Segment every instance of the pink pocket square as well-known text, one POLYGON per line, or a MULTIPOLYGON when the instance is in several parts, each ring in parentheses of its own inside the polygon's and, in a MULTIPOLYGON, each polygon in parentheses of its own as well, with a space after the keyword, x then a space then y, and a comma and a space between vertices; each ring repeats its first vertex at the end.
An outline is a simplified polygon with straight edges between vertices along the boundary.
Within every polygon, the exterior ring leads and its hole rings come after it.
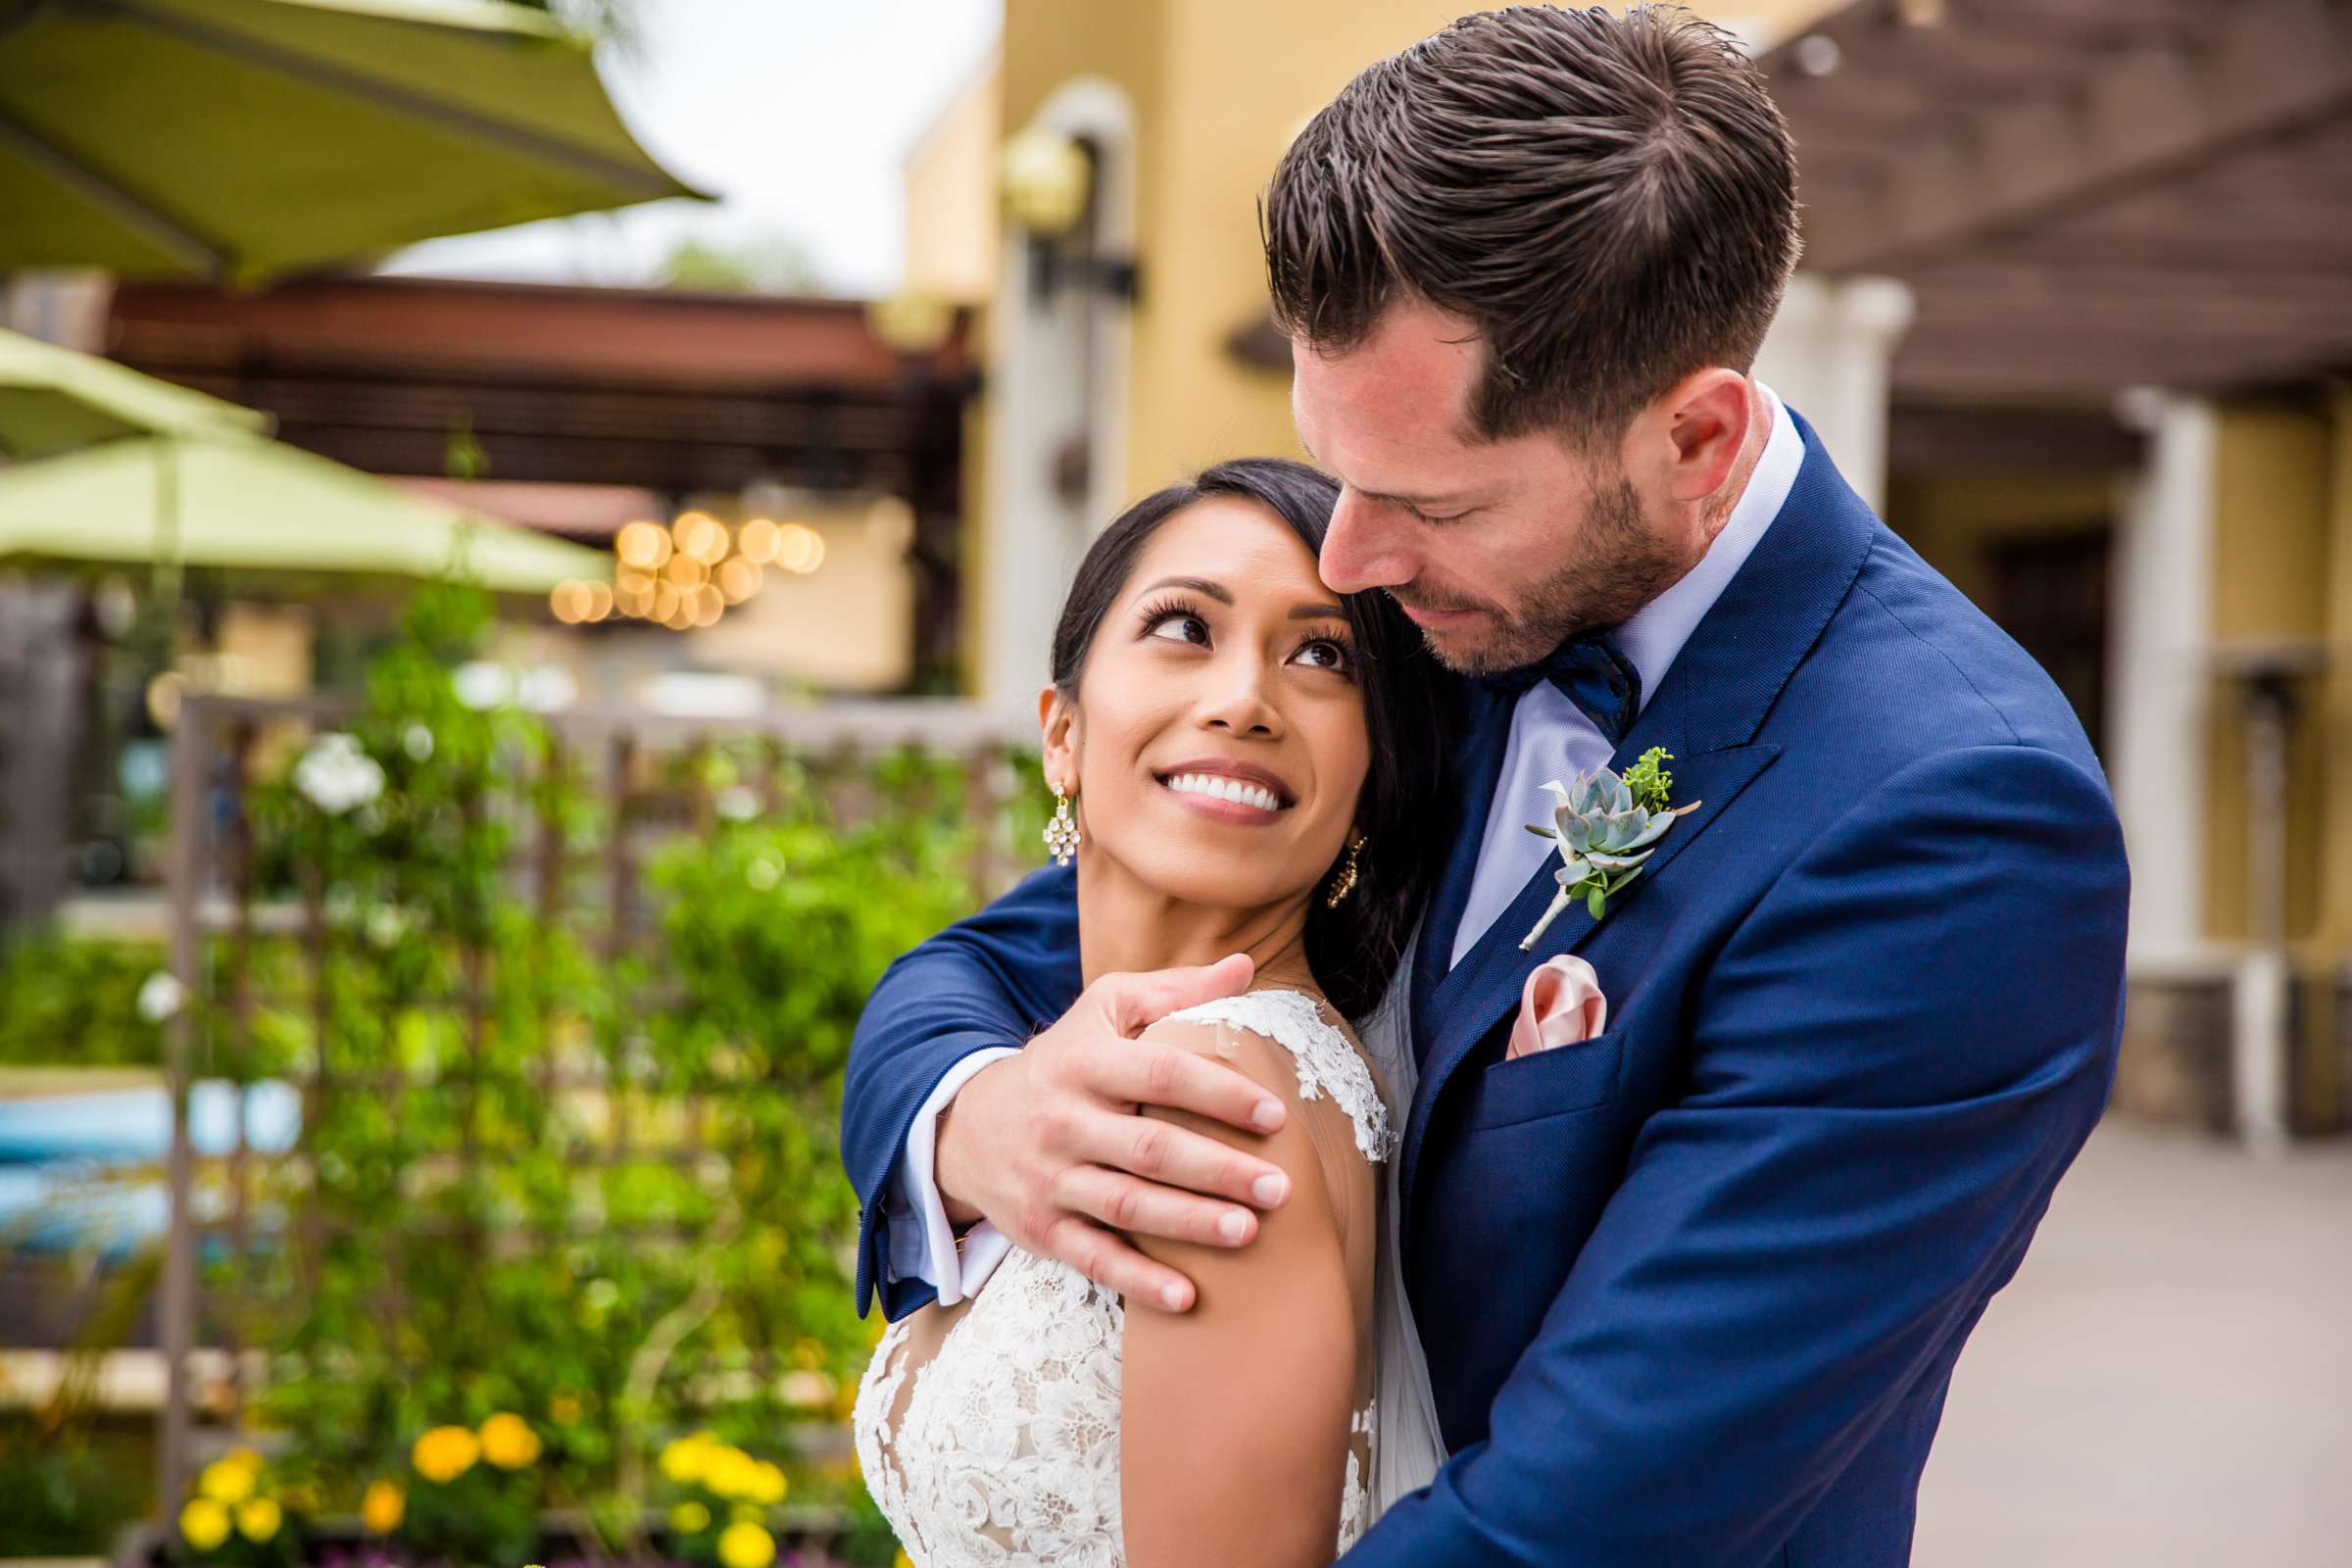
POLYGON ((1511 1033, 1505 1059, 1512 1059, 1596 1037, 1605 1030, 1607 1004, 1592 965, 1581 957, 1563 955, 1549 959, 1531 972, 1524 985, 1520 1011, 1511 1033))

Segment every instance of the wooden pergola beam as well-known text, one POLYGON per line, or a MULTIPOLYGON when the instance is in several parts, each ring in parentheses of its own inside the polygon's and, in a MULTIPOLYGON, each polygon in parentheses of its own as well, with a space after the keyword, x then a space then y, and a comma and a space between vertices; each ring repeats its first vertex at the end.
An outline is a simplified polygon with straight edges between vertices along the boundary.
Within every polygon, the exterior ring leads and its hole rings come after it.
POLYGON ((1947 23, 1982 30, 2030 30, 2038 35, 2102 45, 2153 37, 2180 36, 2196 31, 2209 20, 2211 0, 1946 0, 1947 23))
MULTIPOLYGON (((1960 245, 2025 229, 2309 126, 2352 105, 2352 10, 2330 0, 2238 0, 2218 14, 2207 10, 2197 43, 2183 47, 2177 37, 2138 41, 2092 56, 2070 89, 1966 111, 1966 132, 1891 140, 1878 169, 1808 197, 1807 251, 1809 264, 1829 271, 1904 270, 1960 245)), ((1882 103, 1906 82, 1921 103, 1949 98, 1926 59, 1964 28, 1972 6, 1960 4, 1942 27, 1888 28, 1883 7, 1875 1, 1840 12, 1820 29, 1881 77, 1862 90, 1882 103)), ((1793 44, 1765 57, 1802 151, 1808 127, 1834 122, 1848 67, 1812 78, 1797 71, 1793 44)), ((2191 15, 2181 7, 2137 12, 2151 22, 2191 15)))
POLYGON ((2226 333, 2318 339, 2352 338, 2352 292, 2340 274, 2322 270, 2274 272, 2253 288, 2229 271, 2151 266, 2113 266, 2065 270, 1990 260, 1974 260, 1917 274, 1910 282, 1926 320, 1962 329, 2046 323, 2062 330, 2095 331, 2109 326, 2152 337, 2178 337, 2226 333))
POLYGON ((148 284, 116 292, 109 348, 122 363, 274 414, 282 439, 370 472, 432 475, 444 472, 452 418, 462 416, 503 480, 602 482, 668 493, 735 489, 760 477, 814 489, 877 489, 911 497, 953 485, 957 459, 936 453, 936 400, 968 396, 970 381, 959 339, 929 355, 901 356, 874 337, 860 304, 412 279, 310 279, 249 296, 148 284))
POLYGON ((2021 406, 2051 404, 2108 411, 2120 389, 2135 385, 2160 385, 2192 392, 2218 392, 2297 383, 2352 368, 2351 345, 2150 341, 2142 335, 2122 334, 2053 343, 2046 334, 1975 334, 1940 331, 1907 337, 1892 366, 1891 384, 1896 397, 2021 406))
POLYGON ((1938 92, 1956 91, 2002 101, 2071 91, 2085 72, 2096 70, 2106 52, 2097 46, 2065 42, 2036 29, 1984 29, 1954 20, 1930 27, 1886 23, 1853 29, 1841 45, 1844 57, 1838 74, 1820 80, 1835 91, 1836 76, 1848 72, 1894 80, 1917 79, 1938 92))
POLYGON ((2142 191, 2034 230, 1972 247, 1970 258, 2078 269, 2180 269, 2216 272, 2216 285, 2245 288, 2278 272, 2332 272, 2341 287, 2352 288, 2344 264, 2352 255, 2352 189, 2343 188, 2352 163, 2352 137, 2300 137, 2295 145, 2245 156, 2161 189, 2142 191))
POLYGON ((2134 470, 2144 459, 2145 439, 2105 412, 1993 409, 1946 405, 1909 398, 1895 403, 1889 413, 1887 460, 1890 472, 1909 473, 1936 469, 1990 469, 2083 473, 2114 473, 2134 470))

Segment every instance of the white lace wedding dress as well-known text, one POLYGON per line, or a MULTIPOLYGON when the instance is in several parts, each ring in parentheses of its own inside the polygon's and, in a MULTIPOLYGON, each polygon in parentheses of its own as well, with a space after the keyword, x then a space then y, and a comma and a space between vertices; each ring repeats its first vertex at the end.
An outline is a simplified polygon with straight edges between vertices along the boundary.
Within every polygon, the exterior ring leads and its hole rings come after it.
MULTIPOLYGON (((919 1568, 963 1568, 967 1565, 1122 1567, 1120 1443, 1123 1308, 1118 1298, 1063 1263, 1014 1250, 1002 1262, 923 1359, 910 1345, 920 1313, 890 1327, 860 1383, 853 1419, 856 1449, 866 1486, 919 1568)), ((1372 1071, 1346 1034, 1325 1019, 1317 1001, 1298 992, 1270 990, 1216 1002, 1174 1015, 1175 1022, 1226 1025, 1281 1046, 1296 1069, 1298 1101, 1323 1161, 1356 1161, 1354 1174, 1386 1162, 1394 1147, 1390 1118, 1372 1071)), ((1369 1480, 1379 1435, 1367 1333, 1358 1335, 1363 1349, 1335 1546, 1344 1551, 1370 1523, 1369 1480)), ((1339 1215, 1350 1257, 1351 1290, 1367 1317, 1376 1217, 1357 1200, 1339 1215)), ((1368 1195, 1378 1183, 1357 1181, 1348 1190, 1368 1195)))

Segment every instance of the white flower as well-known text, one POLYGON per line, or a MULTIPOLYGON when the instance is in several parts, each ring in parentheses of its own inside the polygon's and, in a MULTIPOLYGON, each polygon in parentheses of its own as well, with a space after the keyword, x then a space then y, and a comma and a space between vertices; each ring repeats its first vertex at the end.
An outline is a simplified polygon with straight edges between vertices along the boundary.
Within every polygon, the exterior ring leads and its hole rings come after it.
POLYGON ((406 911, 397 905, 379 904, 370 907, 365 919, 365 930, 369 942, 380 948, 390 948, 410 929, 406 911))
POLYGON ((371 804, 381 795, 385 781, 382 767, 367 754, 356 737, 344 732, 327 732, 318 736, 297 763, 294 772, 295 787, 320 810, 335 815, 371 804))
POLYGON ((409 725, 403 736, 404 749, 413 760, 421 762, 429 760, 433 754, 435 745, 433 733, 429 727, 419 721, 409 725))
POLYGON ((747 786, 739 784, 728 787, 719 793, 714 802, 714 808, 719 815, 727 819, 737 821, 749 820, 760 812, 760 800, 756 792, 747 786))
POLYGON ((183 984, 168 970, 159 970, 148 977, 139 990, 136 1005, 141 1016, 150 1023, 161 1024, 176 1014, 184 1004, 187 993, 183 984))

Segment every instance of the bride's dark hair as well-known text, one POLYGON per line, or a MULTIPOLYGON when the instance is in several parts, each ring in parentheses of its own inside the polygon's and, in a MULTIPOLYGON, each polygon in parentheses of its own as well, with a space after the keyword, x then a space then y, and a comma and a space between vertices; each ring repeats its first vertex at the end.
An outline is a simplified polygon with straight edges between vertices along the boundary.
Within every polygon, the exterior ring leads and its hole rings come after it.
MULTIPOLYGON (((1350 630, 1368 732, 1370 762, 1355 823, 1365 838, 1355 890, 1335 908, 1318 892, 1310 902, 1304 941, 1308 963, 1330 1002, 1343 1015, 1359 1020, 1375 1008, 1396 968, 1431 880, 1442 830, 1438 808, 1448 756, 1451 712, 1440 670, 1416 629, 1386 594, 1376 591, 1338 596, 1350 630)), ((1052 646, 1052 679, 1064 696, 1075 699, 1088 653, 1103 618, 1121 594, 1146 542, 1171 515, 1206 498, 1234 497, 1256 502, 1280 518, 1318 556, 1340 492, 1335 480, 1307 465, 1284 459, 1245 459, 1223 463, 1143 498, 1114 519, 1096 540, 1080 564, 1058 619, 1052 646)))

